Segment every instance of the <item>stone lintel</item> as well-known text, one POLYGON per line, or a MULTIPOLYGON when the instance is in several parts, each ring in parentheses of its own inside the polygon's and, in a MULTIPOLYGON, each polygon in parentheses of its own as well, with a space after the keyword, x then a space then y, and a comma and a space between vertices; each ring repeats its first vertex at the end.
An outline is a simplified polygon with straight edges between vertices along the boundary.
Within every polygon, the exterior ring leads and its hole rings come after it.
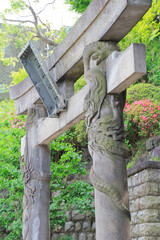
POLYGON ((160 161, 143 161, 143 162, 136 165, 129 169, 128 170, 128 177, 132 176, 133 175, 146 169, 160 169, 160 161))
POLYGON ((132 43, 126 50, 121 53, 120 52, 116 58, 115 54, 117 53, 113 52, 108 58, 106 64, 106 72, 107 86, 107 90, 108 94, 119 94, 126 89, 134 82, 144 75, 145 75, 147 71, 146 68, 146 57, 145 46, 144 44, 140 44, 132 43))
MULTIPOLYGON (((68 79, 75 81, 84 73, 82 58, 84 48, 89 44, 95 41, 105 41, 109 40, 119 42, 136 24, 148 10, 151 6, 152 0, 110 0, 93 0, 82 16, 72 28, 66 37, 55 49, 53 54, 47 59, 46 63, 48 67, 56 82, 64 81, 68 79)), ((11 99, 17 99, 29 90, 22 88, 18 84, 10 89, 11 99), (18 86, 18 90, 16 89, 18 86)), ((27 82, 28 85, 28 79, 27 82)))
POLYGON ((65 38, 56 48, 53 54, 48 58, 47 63, 49 68, 57 81, 62 81, 66 79, 71 79, 75 82, 84 72, 83 68, 82 57, 84 48, 89 44, 93 42, 100 41, 109 41, 107 40, 118 42, 132 29, 147 11, 151 5, 151 0, 110 0, 93 0, 82 16, 78 21, 72 28, 68 34, 65 38))
POLYGON ((20 97, 27 92, 32 88, 33 88, 33 84, 28 76, 27 78, 26 78, 21 82, 16 85, 10 87, 9 90, 10 95, 11 99, 15 100, 16 99, 20 97))
MULTIPOLYGON (((145 51, 145 46, 142 44, 133 44, 124 51, 125 52, 118 53, 118 56, 114 57, 114 53, 109 56, 106 62, 106 66, 107 88, 109 94, 114 94, 122 92, 126 88, 135 81, 139 79, 142 75, 146 74, 145 51)), ((38 93, 32 85, 30 88, 26 88, 26 91, 22 95, 15 99, 15 108, 17 114, 25 114, 28 108, 38 101, 41 101, 38 93)), ((65 97, 70 97, 73 93, 72 82, 68 81, 69 84, 65 86, 65 91, 68 91, 67 88, 71 89, 71 91, 67 93, 63 93, 65 97)), ((83 105, 82 97, 73 102, 73 100, 69 101, 72 102, 77 104, 77 109, 82 109, 81 108, 80 105, 83 105)), ((64 86, 60 85, 61 91, 64 86)), ((60 115, 61 117, 66 114, 62 113, 60 115)), ((72 96, 71 99, 77 98, 72 96)), ((15 88, 20 86, 17 85, 15 88)), ((82 114, 80 110, 80 115, 82 114)), ((83 93, 80 94, 83 95, 83 93)), ((68 108, 69 110, 69 105, 68 108)))

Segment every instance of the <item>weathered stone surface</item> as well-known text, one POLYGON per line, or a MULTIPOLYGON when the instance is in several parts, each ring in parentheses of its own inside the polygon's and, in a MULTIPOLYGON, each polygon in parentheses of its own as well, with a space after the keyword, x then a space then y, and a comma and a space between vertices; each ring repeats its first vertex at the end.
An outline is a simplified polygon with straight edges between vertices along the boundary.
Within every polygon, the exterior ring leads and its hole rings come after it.
POLYGON ((94 240, 94 234, 92 233, 88 233, 87 236, 87 240, 94 240))
POLYGON ((141 237, 136 240, 158 240, 158 239, 154 237, 150 237, 144 236, 146 237, 141 237))
POLYGON ((151 151, 153 148, 158 147, 160 146, 160 136, 156 136, 156 137, 151 138, 146 141, 146 150, 151 151))
POLYGON ((138 164, 133 166, 132 168, 128 169, 128 177, 130 177, 134 175, 143 171, 144 170, 150 169, 151 170, 156 169, 160 169, 160 161, 154 161, 146 160, 148 161, 144 161, 138 164))
POLYGON ((70 221, 68 222, 66 222, 65 225, 65 231, 68 232, 74 231, 74 222, 70 221))
POLYGON ((14 100, 20 97, 27 92, 32 88, 33 88, 33 84, 29 77, 28 77, 23 80, 23 81, 16 85, 16 87, 14 86, 10 87, 9 90, 10 95, 11 99, 15 99, 14 100))
POLYGON ((132 224, 136 224, 147 223, 151 222, 151 223, 155 222, 159 222, 159 213, 158 209, 144 209, 146 210, 142 210, 137 212, 132 213, 131 218, 132 224))
POLYGON ((158 183, 150 182, 146 182, 138 186, 135 186, 134 188, 132 192, 131 190, 132 198, 133 199, 135 199, 139 197, 150 195, 154 196, 158 196, 159 194, 159 188, 158 183))
POLYGON ((156 159, 157 161, 157 159, 160 160, 160 147, 156 147, 150 152, 149 157, 151 160, 152 160, 156 159))
POLYGON ((152 236, 157 236, 159 235, 160 223, 146 223, 144 224, 137 224, 133 226, 131 226, 131 229, 132 237, 137 237, 152 236))
POLYGON ((80 231, 82 227, 81 222, 76 222, 75 225, 75 230, 76 232, 80 231))
POLYGON ((145 49, 145 45, 141 44, 133 44, 123 52, 122 53, 118 53, 118 56, 116 56, 116 52, 113 52, 108 58, 106 62, 106 69, 107 89, 107 93, 112 94, 119 94, 132 84, 135 80, 136 79, 138 79, 145 74, 146 74, 146 64, 145 49), (125 71, 119 71, 119 69, 125 69, 125 71))
POLYGON ((78 240, 78 235, 75 233, 70 236, 75 240, 78 240))
POLYGON ((83 228, 81 228, 85 231, 90 231, 91 229, 91 221, 85 221, 83 224, 83 228))
POLYGON ((128 177, 127 181, 128 179, 128 188, 131 188, 132 186, 132 177, 128 177))
POLYGON ((60 118, 47 118, 39 124, 39 136, 38 138, 39 144, 45 144, 48 142, 50 142, 55 138, 77 123, 84 118, 83 102, 87 92, 87 88, 85 85, 85 87, 75 94, 74 95, 74 96, 69 99, 68 104, 68 108, 67 112, 62 112, 59 117, 60 118))
POLYGON ((131 200, 130 203, 130 211, 133 212, 137 212, 140 208, 140 199, 139 198, 137 199, 131 200))
POLYGON ((136 212, 136 211, 145 209, 152 208, 160 209, 160 196, 146 196, 133 200, 130 201, 130 211, 132 212, 136 212))
POLYGON ((135 165, 136 165, 143 162, 147 160, 147 154, 143 154, 142 156, 138 157, 135 161, 135 165))
POLYGON ((146 197, 142 197, 139 199, 139 203, 140 209, 154 208, 159 209, 160 209, 160 196, 144 196, 146 197))
POLYGON ((148 172, 147 176, 144 178, 144 181, 159 182, 160 182, 160 169, 149 169, 148 172))
POLYGON ((67 233, 59 233, 59 237, 64 237, 66 234, 67 233))
POLYGON ((85 234, 87 233, 80 233, 79 236, 79 240, 86 240, 87 235, 85 234))
POLYGON ((112 51, 118 50, 118 45, 114 42, 96 42, 87 46, 84 52, 83 58, 84 64, 85 80, 88 86, 88 93, 86 96, 84 103, 84 109, 86 109, 85 120, 88 136, 88 145, 89 151, 93 160, 93 166, 90 173, 90 178, 95 190, 95 202, 96 224, 96 238, 102 240, 110 239, 115 240, 121 239, 130 240, 130 232, 129 228, 130 220, 130 213, 128 207, 127 177, 126 172, 126 161, 127 149, 121 140, 124 132, 123 117, 123 109, 125 102, 125 95, 123 91, 120 95, 110 95, 106 94, 106 79, 104 67, 105 62, 104 61, 112 51), (113 228, 113 221, 115 226, 113 228))
POLYGON ((67 219, 65 220, 70 221, 72 217, 71 212, 72 211, 67 211, 66 213, 67 219))
POLYGON ((86 214, 84 213, 80 213, 76 210, 73 210, 72 213, 72 220, 76 220, 80 221, 81 220, 85 220, 86 214))
POLYGON ((50 199, 50 182, 51 178, 50 167, 50 149, 49 145, 44 145, 38 146, 37 139, 37 121, 46 116, 46 110, 42 104, 38 104, 33 106, 28 110, 28 114, 26 122, 26 140, 27 144, 25 145, 24 158, 21 158, 21 168, 23 176, 24 184, 23 209, 23 213, 22 217, 23 223, 23 239, 30 240, 36 239, 41 240, 45 240, 49 239, 50 233, 50 221, 49 217, 50 199))
POLYGON ((137 173, 131 177, 132 179, 132 185, 133 187, 137 185, 142 184, 144 182, 143 179, 143 173, 141 172, 139 173, 137 173))
POLYGON ((92 224, 92 231, 95 231, 96 229, 96 225, 94 221, 92 224))
POLYGON ((56 233, 55 232, 52 236, 51 240, 58 240, 59 236, 60 235, 56 233))
POLYGON ((135 174, 128 178, 130 178, 130 185, 131 183, 130 187, 134 187, 141 184, 145 182, 160 182, 160 169, 145 169, 140 172, 135 174))

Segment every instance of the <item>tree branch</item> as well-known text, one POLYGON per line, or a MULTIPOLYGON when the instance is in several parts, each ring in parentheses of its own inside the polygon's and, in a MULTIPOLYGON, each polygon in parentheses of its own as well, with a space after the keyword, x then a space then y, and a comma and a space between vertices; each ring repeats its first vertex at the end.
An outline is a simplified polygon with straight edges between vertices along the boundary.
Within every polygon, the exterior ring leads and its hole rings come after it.
POLYGON ((37 37, 47 44, 54 46, 58 45, 52 40, 48 38, 43 35, 38 27, 38 19, 36 14, 34 10, 31 6, 28 6, 30 11, 31 11, 32 14, 34 18, 34 23, 33 23, 36 29, 36 31, 37 37))
POLYGON ((37 17, 41 24, 46 27, 47 30, 48 28, 48 31, 52 31, 51 30, 48 25, 47 27, 47 24, 43 23, 40 17, 39 16, 37 17))
MULTIPOLYGON (((57 45, 53 40, 46 37, 41 31, 38 26, 38 20, 50 31, 49 27, 41 21, 41 20, 32 7, 30 1, 28 0, 28 4, 30 5, 26 5, 26 6, 30 11, 34 19, 33 21, 29 20, 16 20, 4 18, 4 20, 11 22, 28 23, 30 23, 34 25, 36 31, 35 35, 36 33, 35 37, 39 38, 42 41, 49 45, 53 46, 57 46, 57 45)), ((46 7, 47 6, 54 3, 55 1, 55 0, 51 2, 45 5, 45 6, 39 13, 43 11, 46 7)))
POLYGON ((37 13, 38 14, 39 14, 44 11, 47 6, 53 4, 54 4, 55 0, 51 2, 46 4, 42 10, 37 13))
POLYGON ((13 22, 24 23, 29 23, 34 24, 34 22, 30 20, 17 20, 4 18, 5 21, 13 22))

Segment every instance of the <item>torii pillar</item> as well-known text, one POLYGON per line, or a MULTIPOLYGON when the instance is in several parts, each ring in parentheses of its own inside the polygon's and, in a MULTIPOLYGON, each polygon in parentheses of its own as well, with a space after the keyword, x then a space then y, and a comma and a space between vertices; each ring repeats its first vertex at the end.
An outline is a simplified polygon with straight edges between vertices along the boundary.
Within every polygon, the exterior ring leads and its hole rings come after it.
MULTIPOLYGON (((108 88, 112 87, 120 74, 115 71, 118 66, 118 62, 116 63, 116 59, 120 54, 118 45, 114 42, 109 41, 107 42, 96 42, 89 45, 85 48, 83 56, 85 77, 88 87, 88 92, 84 100, 84 108, 86 112, 85 116, 85 120, 88 136, 88 148, 93 160, 93 166, 90 173, 90 178, 92 183, 95 188, 95 204, 96 226, 96 240, 130 240, 130 217, 127 181, 126 159, 128 152, 128 150, 124 142, 124 132, 123 109, 125 104, 126 96, 125 84, 118 83, 115 90, 114 88, 114 96, 112 93, 108 94, 107 83, 106 59, 110 54, 110 65, 114 60, 117 66, 110 71, 111 82, 108 84, 108 88)), ((120 69, 122 72, 127 70, 120 69)), ((132 64, 129 68, 133 68, 132 64)), ((141 44, 142 50, 144 49, 141 44)))
POLYGON ((50 167, 50 145, 38 145, 37 139, 38 139, 37 127, 38 121, 41 121, 46 115, 46 110, 43 104, 36 104, 31 107, 28 110, 26 125, 26 137, 24 153, 24 158, 21 159, 21 169, 23 174, 24 184, 23 209, 22 222, 23 220, 23 240, 50 240, 50 183, 51 178, 50 167))

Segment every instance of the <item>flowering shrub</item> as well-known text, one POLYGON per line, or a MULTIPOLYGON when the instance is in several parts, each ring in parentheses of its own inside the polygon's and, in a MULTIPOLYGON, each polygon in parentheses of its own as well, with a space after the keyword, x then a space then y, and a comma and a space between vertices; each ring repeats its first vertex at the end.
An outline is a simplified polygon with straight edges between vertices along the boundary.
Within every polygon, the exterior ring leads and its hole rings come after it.
POLYGON ((7 100, 0 103, 0 221, 1 231, 5 233, 7 230, 8 234, 5 238, 6 240, 17 239, 17 240, 21 238, 22 226, 21 216, 22 214, 22 208, 23 186, 23 180, 20 168, 19 169, 20 146, 21 139, 25 134, 24 124, 25 120, 25 116, 15 116, 14 105, 13 101, 7 101, 7 100))
POLYGON ((25 124, 24 119, 21 118, 21 120, 16 114, 15 117, 13 112, 10 112, 11 118, 9 122, 11 123, 13 129, 14 128, 18 128, 22 130, 22 128, 25 129, 25 124))
POLYGON ((135 101, 131 104, 127 102, 126 102, 124 110, 124 115, 125 123, 127 126, 127 138, 131 141, 136 141, 143 137, 144 138, 152 137, 154 135, 158 134, 160 131, 160 127, 159 123, 160 117, 160 106, 154 103, 147 99, 144 100, 135 101))

